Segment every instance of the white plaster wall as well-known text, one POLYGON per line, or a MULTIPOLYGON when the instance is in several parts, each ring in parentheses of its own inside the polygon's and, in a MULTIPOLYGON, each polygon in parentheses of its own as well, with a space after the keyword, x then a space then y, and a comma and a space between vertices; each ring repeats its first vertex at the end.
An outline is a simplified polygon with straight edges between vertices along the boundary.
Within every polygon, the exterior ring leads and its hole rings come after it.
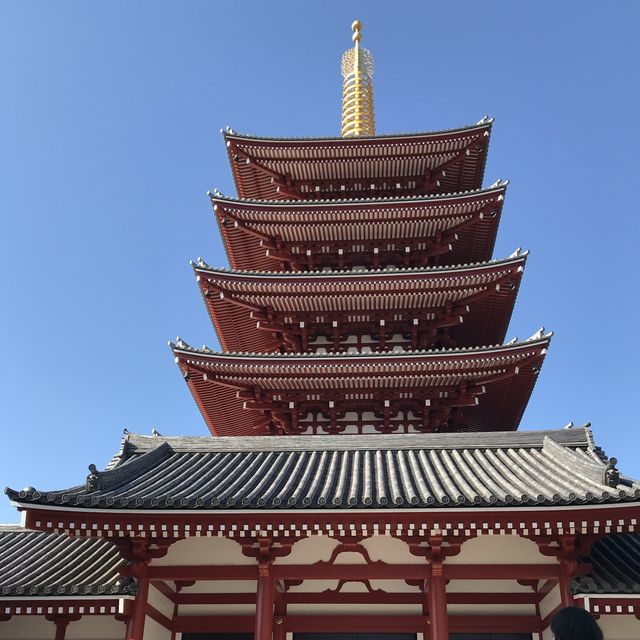
POLYGON ((153 566, 179 565, 213 565, 217 564, 230 565, 255 565, 256 559, 243 555, 241 545, 232 540, 221 537, 191 537, 179 541, 171 545, 167 554, 162 558, 156 559, 152 562, 153 566))
POLYGON ((208 604, 202 605, 181 605, 179 611, 179 616, 220 615, 218 616, 231 615, 255 615, 255 605, 235 604, 216 605, 208 604))
POLYGON ((638 640, 640 637, 640 621, 633 615, 602 615, 598 621, 600 627, 606 640, 638 640))
POLYGON ((298 541, 292 546, 290 554, 284 557, 276 559, 275 564, 279 565, 288 564, 301 564, 314 563, 318 561, 328 562, 335 547, 339 545, 339 541, 328 536, 314 535, 298 541))
POLYGON ((535 606, 526 604, 522 605, 494 604, 483 604, 479 605, 463 604, 448 604, 447 608, 449 615, 470 616, 499 616, 503 615, 508 616, 515 616, 519 615, 526 616, 530 616, 535 615, 535 606))
POLYGON ((467 592, 482 593, 508 592, 511 593, 533 593, 532 588, 520 584, 514 580, 451 580, 446 587, 447 593, 463 593, 467 592))
POLYGON ((421 609, 420 605, 382 605, 378 604, 374 605, 356 605, 324 604, 320 605, 306 604, 288 605, 287 613, 291 615, 321 615, 325 616, 334 615, 358 615, 362 614, 375 615, 421 615, 421 609))
POLYGON ((257 580, 244 581, 238 580, 221 581, 223 580, 215 581, 198 581, 193 585, 183 588, 180 593, 256 593, 257 585, 257 580))
POLYGON ((381 560, 388 563, 407 564, 425 564, 427 560, 411 553, 407 544, 400 539, 389 536, 379 535, 375 535, 362 541, 362 545, 366 548, 372 560, 375 561, 381 560))
POLYGON ((145 623, 144 636, 144 640, 171 640, 171 631, 165 628, 147 616, 145 623))
POLYGON ((47 621, 43 616, 13 616, 8 622, 0 622, 0 637, 4 640, 23 640, 27 639, 34 640, 52 640, 55 635, 55 625, 51 622, 47 621))
POLYGON ((125 623, 116 620, 113 616, 84 616, 81 620, 68 624, 66 636, 66 640, 110 640, 113 638, 120 640, 124 637, 125 629, 125 623))
POLYGON ((481 564, 485 563, 498 564, 557 564, 556 558, 541 554, 535 542, 518 536, 505 534, 506 535, 481 535, 463 543, 459 554, 446 559, 446 564, 481 564))
POLYGON ((540 616, 542 620, 557 607, 561 603, 561 599, 559 586, 556 585, 545 597, 539 604, 540 612, 540 616))
MULTIPOLYGON (((116 621, 113 616, 84 616, 81 620, 68 624, 66 636, 67 640, 121 640, 124 636, 125 628, 124 623, 116 621)), ((0 622, 0 639, 5 640, 52 640, 55 635, 55 625, 43 616, 13 616, 8 622, 0 622)))
POLYGON ((170 619, 173 617, 174 604, 156 588, 152 585, 149 586, 148 603, 170 619))

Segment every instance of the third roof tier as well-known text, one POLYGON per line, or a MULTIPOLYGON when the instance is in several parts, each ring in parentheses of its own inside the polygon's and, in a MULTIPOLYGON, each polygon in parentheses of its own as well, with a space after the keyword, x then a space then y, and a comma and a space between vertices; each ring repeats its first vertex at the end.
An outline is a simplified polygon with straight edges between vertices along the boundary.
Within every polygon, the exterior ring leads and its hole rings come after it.
POLYGON ((517 251, 510 258, 471 265, 406 269, 316 272, 243 272, 212 268, 201 259, 194 267, 198 283, 223 349, 227 351, 333 352, 361 350, 375 351, 473 346, 503 343, 528 254, 517 251))

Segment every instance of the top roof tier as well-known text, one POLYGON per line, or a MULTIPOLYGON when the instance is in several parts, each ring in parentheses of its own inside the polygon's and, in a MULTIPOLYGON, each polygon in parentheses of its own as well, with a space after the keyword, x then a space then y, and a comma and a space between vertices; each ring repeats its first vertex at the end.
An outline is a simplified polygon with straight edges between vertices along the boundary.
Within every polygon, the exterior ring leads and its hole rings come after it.
POLYGON ((269 138, 238 134, 228 127, 223 133, 238 194, 242 199, 283 200, 307 200, 397 197, 456 192, 479 189, 482 183, 492 123, 492 119, 486 117, 476 124, 458 129, 421 133, 329 138, 269 138))

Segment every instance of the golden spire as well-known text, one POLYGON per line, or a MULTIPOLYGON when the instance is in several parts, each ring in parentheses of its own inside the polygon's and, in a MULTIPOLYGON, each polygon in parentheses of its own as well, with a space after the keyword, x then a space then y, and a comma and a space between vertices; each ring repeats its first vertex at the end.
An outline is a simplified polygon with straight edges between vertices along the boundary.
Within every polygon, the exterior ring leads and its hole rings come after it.
POLYGON ((373 66, 373 59, 370 52, 360 46, 362 25, 359 20, 355 20, 352 24, 354 47, 343 54, 341 66, 343 79, 342 120, 341 135, 345 137, 358 136, 371 136, 375 135, 374 111, 372 86, 373 66))

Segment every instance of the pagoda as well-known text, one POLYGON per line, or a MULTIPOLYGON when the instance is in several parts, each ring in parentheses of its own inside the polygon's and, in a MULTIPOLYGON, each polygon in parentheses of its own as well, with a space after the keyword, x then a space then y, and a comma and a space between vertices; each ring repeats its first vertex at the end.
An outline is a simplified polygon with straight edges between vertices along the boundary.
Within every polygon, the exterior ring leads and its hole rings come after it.
POLYGON ((640 516, 640 483, 622 476, 611 459, 595 445, 589 426, 541 431, 517 431, 553 335, 541 329, 525 340, 505 338, 528 257, 525 250, 495 260, 493 248, 509 184, 500 180, 482 187, 493 121, 485 116, 472 126, 428 133, 376 135, 372 55, 361 46, 361 24, 353 22, 353 46, 342 57, 343 103, 341 137, 281 139, 242 135, 227 127, 222 133, 238 197, 209 193, 231 268, 213 267, 200 258, 192 268, 222 349, 194 348, 180 338, 170 345, 181 374, 214 438, 125 435, 118 453, 103 471, 91 465, 82 485, 61 490, 6 490, 28 529, 0 531, 0 557, 10 558, 6 579, 0 574, 0 628, 15 634, 25 616, 55 623, 57 640, 92 616, 102 638, 217 640, 325 640, 346 633, 363 638, 443 640, 453 637, 517 640, 550 639, 549 622, 559 607, 585 606, 622 640, 640 636, 640 542, 635 534, 640 516))

